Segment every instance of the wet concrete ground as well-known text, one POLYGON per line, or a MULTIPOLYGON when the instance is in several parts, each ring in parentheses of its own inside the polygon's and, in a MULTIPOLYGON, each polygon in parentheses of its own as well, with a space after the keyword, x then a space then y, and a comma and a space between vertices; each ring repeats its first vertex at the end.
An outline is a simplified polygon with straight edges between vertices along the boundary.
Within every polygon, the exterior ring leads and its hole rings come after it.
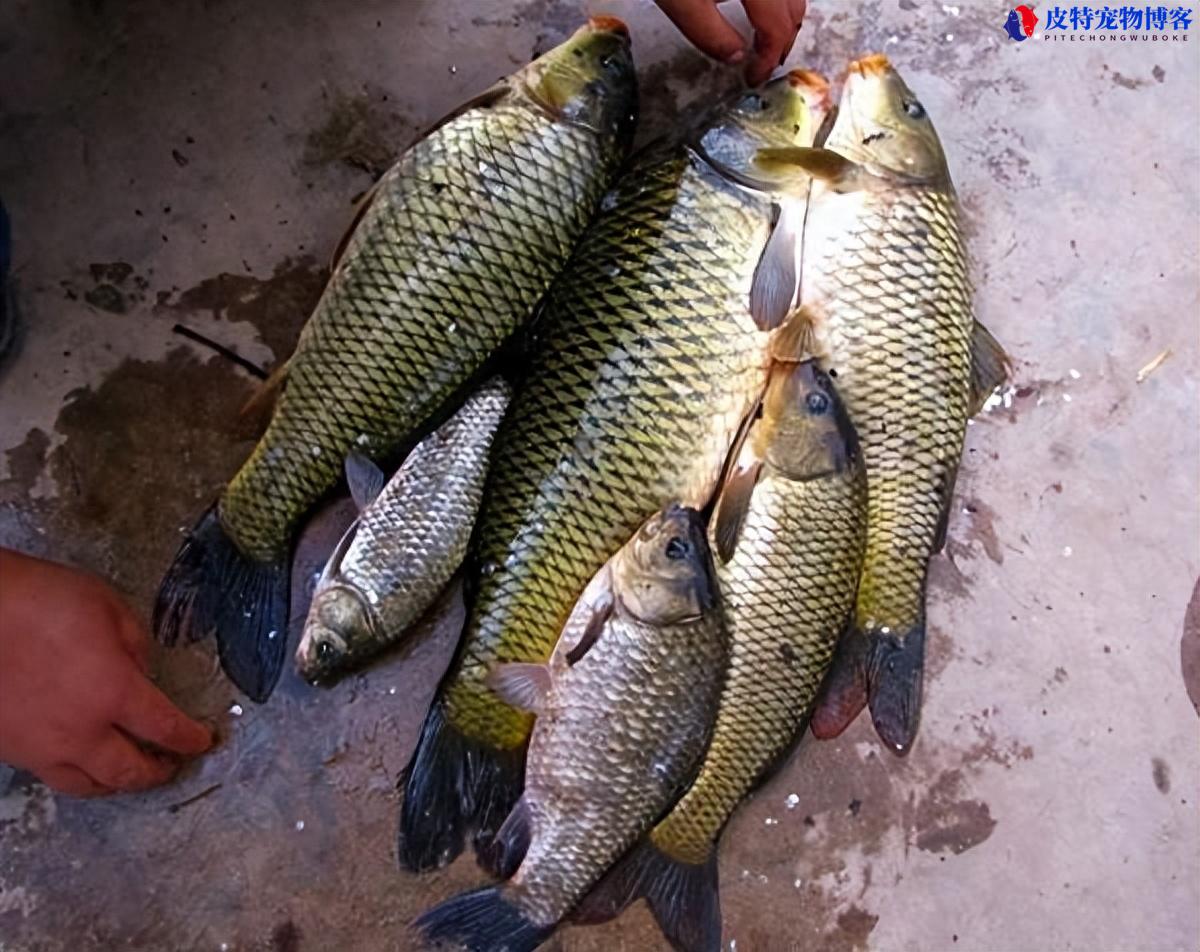
MULTIPOLYGON (((1200 38, 1174 43, 1011 43, 999 4, 839 3, 816 1, 790 62, 838 70, 852 54, 886 50, 922 97, 943 138, 968 219, 980 315, 1017 359, 1015 389, 971 428, 946 553, 933 563, 930 600, 931 658, 921 739, 907 761, 890 757, 861 720, 839 741, 806 745, 730 824, 720 856, 727 948, 742 950, 1195 950, 1200 942, 1200 630, 1197 385, 1200 38), (1138 371, 1167 349, 1171 355, 1139 384, 1138 371)), ((183 532, 249 451, 254 427, 237 413, 257 385, 249 372, 172 331, 177 322, 220 341, 263 368, 285 359, 325 277, 323 267, 359 195, 418 130, 562 36, 581 19, 580 4, 561 2, 302 2, 14 0, 0 7, 0 189, 12 215, 23 338, 0 370, 0 542, 93 569, 111 579, 143 614, 183 532)), ((371 950, 408 948, 404 926, 418 911, 482 878, 468 860, 424 879, 399 873, 394 864, 395 783, 452 646, 443 629, 334 689, 314 690, 288 673, 268 706, 246 702, 218 674, 211 644, 155 656, 160 681, 186 709, 221 726, 223 745, 165 790, 99 802, 71 802, 18 775, 0 802, 0 950, 371 950)), ((627 18, 645 85, 645 134, 732 80, 688 49, 649 2, 616 0, 582 6, 627 18)), ((651 917, 640 907, 606 928, 564 930, 549 947, 572 952, 661 948, 651 917)), ((337 514, 303 546, 307 567, 318 565, 337 514)))

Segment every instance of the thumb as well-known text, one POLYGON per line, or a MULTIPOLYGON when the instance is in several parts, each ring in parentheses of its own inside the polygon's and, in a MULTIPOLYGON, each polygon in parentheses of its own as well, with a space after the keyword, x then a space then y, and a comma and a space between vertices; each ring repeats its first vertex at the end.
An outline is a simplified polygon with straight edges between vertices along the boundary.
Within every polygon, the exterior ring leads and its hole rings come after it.
POLYGON ((658 6, 690 42, 707 55, 726 63, 735 63, 744 59, 746 42, 734 27, 722 16, 713 0, 657 0, 658 6))

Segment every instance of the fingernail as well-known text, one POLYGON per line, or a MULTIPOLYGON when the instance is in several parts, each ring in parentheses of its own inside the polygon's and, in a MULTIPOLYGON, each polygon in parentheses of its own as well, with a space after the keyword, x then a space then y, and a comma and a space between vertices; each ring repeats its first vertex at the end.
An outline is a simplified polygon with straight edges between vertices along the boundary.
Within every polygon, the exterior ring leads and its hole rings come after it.
POLYGON ((745 58, 745 51, 740 49, 726 57, 725 62, 730 65, 735 65, 742 62, 745 58))

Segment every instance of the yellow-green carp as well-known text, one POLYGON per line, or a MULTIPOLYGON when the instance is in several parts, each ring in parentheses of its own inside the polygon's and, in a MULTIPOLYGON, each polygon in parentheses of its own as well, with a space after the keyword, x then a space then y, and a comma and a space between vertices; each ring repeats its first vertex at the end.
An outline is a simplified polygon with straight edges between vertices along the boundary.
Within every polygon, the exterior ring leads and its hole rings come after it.
POLYGON ((285 659, 289 562, 293 539, 306 514, 340 481, 344 459, 352 449, 376 461, 396 461, 451 413, 497 352, 525 323, 595 211, 631 140, 635 120, 636 84, 627 29, 613 18, 596 18, 570 38, 447 119, 411 147, 381 179, 351 236, 287 367, 285 382, 270 424, 254 451, 185 542, 161 585, 153 625, 164 643, 216 633, 223 667, 234 682, 255 700, 264 700, 272 690, 285 659))
POLYGON ((654 144, 633 160, 549 293, 537 326, 531 368, 499 433, 474 547, 477 575, 463 645, 433 706, 407 772, 398 856, 409 869, 429 869, 455 857, 472 829, 482 851, 518 797, 531 716, 504 703, 484 681, 497 662, 544 663, 586 583, 646 519, 673 501, 700 508, 710 499, 734 436, 765 385, 768 334, 786 314, 786 303, 751 308, 752 289, 771 268, 761 263, 775 216, 773 195, 738 183, 760 148, 809 143, 813 133, 811 99, 824 100, 828 85, 807 73, 787 75, 716 110, 680 139, 654 144))
POLYGON ((915 737, 919 714, 925 634, 925 581, 929 559, 941 544, 971 405, 993 388, 1005 362, 994 340, 973 319, 967 260, 957 201, 941 143, 923 106, 883 55, 871 55, 851 63, 836 118, 822 149, 771 150, 760 157, 761 166, 777 170, 789 163, 812 176, 800 265, 800 307, 776 342, 781 360, 814 352, 832 376, 858 434, 868 479, 868 521, 866 551, 852 628, 843 642, 812 725, 816 734, 829 737, 841 731, 868 702, 878 735, 896 752, 906 753, 915 737))
POLYGON ((644 897, 673 946, 693 952, 715 952, 720 946, 721 920, 718 889, 717 844, 720 833, 737 806, 787 750, 802 731, 851 610, 862 561, 866 521, 866 482, 853 430, 827 376, 812 361, 773 367, 762 409, 720 494, 711 534, 719 555, 717 571, 731 642, 730 659, 711 740, 702 764, 686 794, 588 898, 576 917, 580 922, 609 919, 639 897, 644 897))
POLYGON ((477 952, 531 952, 678 795, 699 762, 709 734, 727 658, 727 636, 703 521, 696 509, 672 507, 649 520, 601 571, 596 599, 581 606, 587 623, 568 626, 547 664, 501 664, 488 680, 503 697, 537 714, 529 749, 524 792, 495 839, 520 865, 506 884, 454 897, 420 917, 415 925, 427 940, 477 952))

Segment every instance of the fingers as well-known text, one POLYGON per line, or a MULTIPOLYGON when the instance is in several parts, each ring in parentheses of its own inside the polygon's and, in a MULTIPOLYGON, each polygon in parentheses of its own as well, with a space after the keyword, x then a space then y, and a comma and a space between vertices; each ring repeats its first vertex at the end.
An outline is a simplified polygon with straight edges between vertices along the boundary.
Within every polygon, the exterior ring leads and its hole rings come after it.
POLYGON ((148 634, 138 619, 124 603, 117 600, 113 608, 118 636, 122 645, 134 660, 143 674, 148 673, 150 645, 148 634))
POLYGON ((806 4, 803 0, 742 0, 747 16, 754 28, 754 55, 747 69, 747 82, 751 85, 757 85, 765 81, 774 69, 782 63, 794 42, 805 12, 806 4))
POLYGON ((79 768, 64 764, 38 769, 38 778, 55 791, 74 797, 92 797, 110 794, 112 790, 96 781, 79 768))
POLYGON ((143 790, 160 785, 170 779, 178 769, 177 765, 144 752, 117 730, 111 729, 102 735, 102 739, 81 758, 80 767, 91 777, 101 784, 115 791, 132 791, 143 790))
MULTIPOLYGON (((736 63, 741 61, 745 54, 745 40, 737 31, 719 12, 714 0, 657 0, 658 6, 692 44, 711 57, 726 63, 736 63)), ((772 0, 763 0, 768 4, 772 0)))
POLYGON ((138 677, 132 679, 116 720, 117 725, 135 737, 169 751, 186 756, 195 756, 207 751, 213 744, 213 732, 204 725, 191 719, 172 703, 161 691, 145 678, 138 677))

